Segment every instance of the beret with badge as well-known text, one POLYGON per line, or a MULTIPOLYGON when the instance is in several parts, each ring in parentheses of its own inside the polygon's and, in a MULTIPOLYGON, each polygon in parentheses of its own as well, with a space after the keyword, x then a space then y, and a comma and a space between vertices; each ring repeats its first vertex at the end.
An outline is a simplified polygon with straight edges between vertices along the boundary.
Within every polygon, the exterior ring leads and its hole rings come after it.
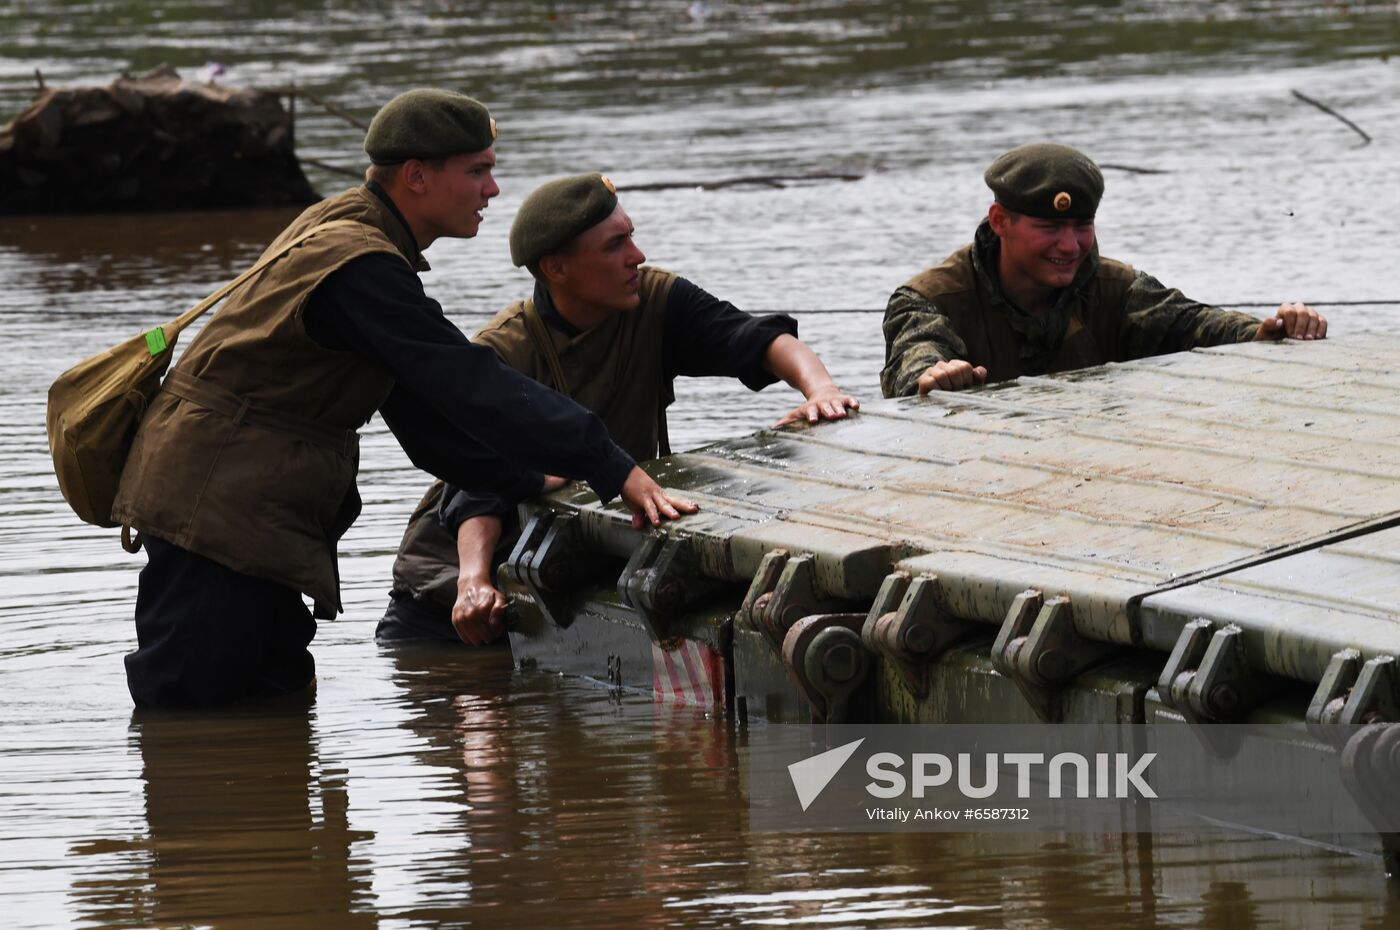
POLYGON ((605 175, 590 173, 557 179, 546 183, 529 194, 522 203, 513 221, 509 236, 511 258, 515 266, 532 266, 545 256, 559 251, 576 237, 609 217, 617 207, 616 186, 605 175))
POLYGON ((995 195, 996 201, 1013 212, 1041 219, 1093 219, 1105 186, 1098 165, 1076 149, 1055 143, 1034 143, 1015 148, 998 157, 985 172, 984 179, 995 195))
POLYGON ((467 95, 438 89, 416 89, 401 94, 382 107, 371 122, 364 143, 364 150, 375 165, 393 165, 413 158, 426 160, 482 151, 493 145, 497 135, 496 123, 485 106, 467 95))

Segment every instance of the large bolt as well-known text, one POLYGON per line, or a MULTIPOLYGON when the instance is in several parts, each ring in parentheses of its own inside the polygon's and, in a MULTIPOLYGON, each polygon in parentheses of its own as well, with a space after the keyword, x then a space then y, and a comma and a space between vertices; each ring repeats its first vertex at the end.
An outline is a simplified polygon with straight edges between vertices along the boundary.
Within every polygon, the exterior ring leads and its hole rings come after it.
POLYGON ((1177 674, 1171 681, 1168 695, 1164 695, 1169 705, 1178 710, 1184 710, 1190 706, 1189 693, 1190 686, 1194 679, 1196 670, 1188 670, 1177 674))
POLYGON ((749 627, 760 632, 764 630, 764 617, 767 608, 772 598, 772 592, 766 592, 755 599, 748 612, 747 618, 749 627))
POLYGON ((860 663, 855 647, 851 644, 842 642, 834 644, 826 649, 822 657, 822 671, 832 683, 841 684, 849 682, 856 676, 860 663))
POLYGON ((534 578, 532 568, 536 555, 536 549, 527 549, 522 553, 521 557, 509 565, 509 572, 513 579, 525 585, 531 584, 534 578))
POLYGON ((780 629, 785 632, 800 620, 812 613, 810 607, 800 604, 791 604, 776 618, 780 625, 780 629))
POLYGON ((670 612, 678 610, 682 607, 684 599, 684 589, 680 582, 675 579, 668 579, 663 581, 655 588, 653 596, 653 603, 660 610, 670 612))
POLYGON ((1062 650, 1053 648, 1047 650, 1036 659, 1035 671, 1038 676, 1046 681, 1057 682, 1068 676, 1069 670, 1069 659, 1062 650))
POLYGON ((1240 695, 1234 687, 1228 684, 1220 684, 1211 688, 1208 694, 1208 705, 1222 716, 1232 712, 1240 703, 1240 695))
POLYGON ((540 578, 545 588, 553 590, 559 590, 567 587, 570 580, 570 570, 563 560, 557 560, 542 567, 540 578))
POLYGON ((905 628, 903 639, 903 644, 906 651, 917 656, 922 656, 931 652, 935 644, 935 636, 932 629, 926 624, 918 623, 905 628))

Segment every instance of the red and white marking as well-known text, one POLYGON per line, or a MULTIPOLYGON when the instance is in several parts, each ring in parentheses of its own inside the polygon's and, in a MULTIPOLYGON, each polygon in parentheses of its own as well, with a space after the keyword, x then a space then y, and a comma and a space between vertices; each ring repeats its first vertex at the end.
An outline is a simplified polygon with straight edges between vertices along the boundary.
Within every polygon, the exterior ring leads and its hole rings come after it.
POLYGON ((681 639, 668 642, 665 646, 658 644, 652 644, 653 671, 652 686, 659 701, 711 707, 722 707, 724 699, 724 672, 722 655, 716 650, 695 640, 681 639))

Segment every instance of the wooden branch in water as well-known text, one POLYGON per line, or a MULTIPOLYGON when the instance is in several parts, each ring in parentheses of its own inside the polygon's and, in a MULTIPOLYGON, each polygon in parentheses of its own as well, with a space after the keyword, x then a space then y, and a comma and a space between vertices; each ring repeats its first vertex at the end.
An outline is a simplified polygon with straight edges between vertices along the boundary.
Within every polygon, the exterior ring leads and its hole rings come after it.
POLYGON ((618 185, 618 191, 655 191, 675 189, 692 189, 711 190, 741 186, 764 186, 781 188, 789 182, 823 181, 827 180, 854 181, 863 178, 864 174, 820 172, 811 174, 793 175, 769 175, 738 177, 711 181, 690 181, 656 182, 644 184, 618 185))
POLYGON ((368 124, 350 114, 335 104, 311 92, 302 89, 297 91, 309 100, 325 108, 328 112, 341 118, 352 126, 364 131, 368 131, 368 124))
POLYGON ((299 160, 304 164, 328 171, 340 174, 362 180, 364 175, 363 170, 357 170, 324 162, 314 159, 299 156, 299 160))
POLYGON ((1295 98, 1312 106, 1340 121, 1360 135, 1363 140, 1362 146, 1370 143, 1373 139, 1354 122, 1323 103, 1304 94, 1294 88, 1291 92, 1295 98))
POLYGON ((1163 174, 1169 173, 1166 169, 1144 168, 1126 165, 1112 164, 1105 163, 1099 165, 1099 169, 1112 170, 1117 170, 1131 173, 1147 175, 1163 174))
POLYGON ((310 91, 298 87, 294 84, 283 86, 265 88, 272 92, 287 95, 292 98, 300 96, 320 106, 333 115, 338 117, 352 126, 364 131, 368 131, 368 124, 349 113, 337 105, 310 91))

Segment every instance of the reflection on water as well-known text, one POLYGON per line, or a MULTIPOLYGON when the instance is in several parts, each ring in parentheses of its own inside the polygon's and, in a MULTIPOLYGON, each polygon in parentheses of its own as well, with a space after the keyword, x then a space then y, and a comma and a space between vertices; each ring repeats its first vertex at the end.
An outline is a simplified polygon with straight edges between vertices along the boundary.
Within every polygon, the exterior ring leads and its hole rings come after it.
POLYGON ((136 712, 130 732, 141 757, 146 826, 144 835, 126 840, 97 840, 75 844, 74 855, 118 858, 131 874, 107 867, 98 877, 73 883, 75 909, 98 923, 117 926, 285 926, 317 921, 349 928, 377 926, 377 918, 365 912, 371 881, 371 862, 355 858, 352 848, 372 835, 349 827, 346 773, 321 762, 313 734, 309 701, 205 715, 136 712))
MULTIPOLYGON (((245 709, 207 717, 131 715, 119 658, 134 645, 130 614, 138 566, 109 533, 77 524, 56 495, 41 428, 46 385, 72 362, 187 308, 244 267, 287 219, 279 212, 0 220, 0 333, 9 349, 0 394, 0 668, 7 708, 0 732, 0 877, 8 927, 337 927, 822 925, 876 927, 1376 927, 1400 924, 1375 862, 1257 837, 937 835, 793 836, 749 832, 743 772, 746 731, 593 683, 512 672, 503 651, 378 651, 371 642, 402 524, 426 483, 376 421, 366 432, 360 477, 366 510, 343 546, 346 617, 321 626, 315 645, 320 686, 310 709, 245 709)), ((805 309, 879 309, 893 287, 968 240, 987 203, 980 172, 995 153, 1035 137, 1073 142, 1105 162, 1162 170, 1161 175, 1111 171, 1098 226, 1104 251, 1208 301, 1373 300, 1377 305, 1327 307, 1338 334, 1400 330, 1400 186, 1396 185, 1400 17, 1393 3, 1161 0, 1068 4, 814 1, 464 4, 424 0, 365 9, 340 2, 37 3, 0 4, 0 110, 13 113, 31 98, 36 66, 50 82, 103 79, 168 61, 191 75, 211 60, 228 64, 230 82, 303 85, 364 117, 391 93, 425 83, 463 88, 486 99, 500 118, 501 194, 476 241, 434 245, 426 288, 465 329, 530 291, 529 275, 509 265, 506 236, 516 205, 544 177, 596 168, 624 183, 864 167, 857 183, 631 193, 624 196, 649 259, 748 309, 792 309, 842 386, 872 398, 883 357, 878 312, 804 314, 805 309), (1372 145, 1288 93, 1295 87, 1337 107, 1374 136, 1372 145)), ((791 407, 792 394, 700 381, 679 384, 670 433, 677 448, 751 432, 791 407)), ((354 169, 363 163, 359 131, 303 100, 296 129, 303 154, 354 169)), ((330 194, 347 179, 312 170, 313 182, 330 194)))
MULTIPOLYGON (((873 927, 1158 927, 1386 926, 1399 915, 1386 897, 1374 863, 1260 838, 1014 835, 785 835, 748 832, 742 773, 748 731, 590 683, 512 672, 506 651, 406 646, 382 655, 382 668, 334 672, 311 703, 201 715, 137 713, 130 723, 130 744, 139 757, 139 814, 134 824, 114 831, 110 804, 95 813, 64 852, 71 871, 65 910, 79 926, 362 927, 548 926, 552 927, 788 925, 794 923, 873 927), (378 682, 366 692, 358 675, 378 682)), ((343 662, 347 644, 337 643, 332 655, 343 662)))
POLYGON ((243 271, 295 215, 295 211, 257 210, 253 211, 85 216, 0 217, 0 253, 7 252, 27 269, 27 286, 55 295, 82 292, 87 298, 85 306, 45 305, 4 308, 9 312, 45 320, 45 313, 59 313, 63 322, 86 317, 111 318, 115 300, 118 310, 129 309, 140 316, 131 325, 140 327, 152 309, 133 297, 154 284, 177 276, 215 285, 243 271))

